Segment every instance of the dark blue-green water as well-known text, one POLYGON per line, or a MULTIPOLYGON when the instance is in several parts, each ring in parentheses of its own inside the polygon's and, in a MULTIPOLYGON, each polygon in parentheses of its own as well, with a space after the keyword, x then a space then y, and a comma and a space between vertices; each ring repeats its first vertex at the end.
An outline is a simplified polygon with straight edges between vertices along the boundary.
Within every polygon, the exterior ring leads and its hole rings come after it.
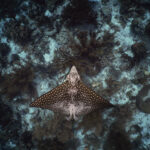
POLYGON ((0 150, 150 150, 150 0, 144 0, 68 0, 1 0, 0 3, 0 150), (97 92, 97 97, 89 92, 84 88, 76 88, 78 95, 74 97, 79 102, 71 110, 80 112, 77 120, 67 120, 62 110, 67 107, 61 103, 65 100, 75 99, 68 96, 69 92, 64 88, 61 90, 56 90, 56 94, 49 94, 48 100, 53 102, 54 109, 48 101, 42 108, 34 107, 30 107, 30 104, 38 97, 50 91, 64 82, 72 66, 75 66, 82 82, 91 90, 97 92), (116 107, 104 109, 103 105, 99 104, 99 96, 116 107), (82 111, 86 108, 91 110, 86 114, 82 111), (55 113, 59 107, 60 111, 55 113))

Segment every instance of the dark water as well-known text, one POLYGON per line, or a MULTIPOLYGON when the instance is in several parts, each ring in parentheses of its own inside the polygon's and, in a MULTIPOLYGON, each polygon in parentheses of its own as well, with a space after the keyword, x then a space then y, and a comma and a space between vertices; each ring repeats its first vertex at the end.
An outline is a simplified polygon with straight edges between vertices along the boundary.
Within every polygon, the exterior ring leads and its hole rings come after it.
POLYGON ((0 99, 0 149, 3 150, 150 150, 150 144, 150 66, 150 0, 95 0, 91 1, 83 0, 23 0, 1 0, 0 3, 0 99), (100 108, 86 115, 81 115, 77 121, 68 121, 62 113, 54 113, 50 110, 30 107, 30 103, 34 101, 37 97, 49 91, 64 82, 67 75, 73 65, 77 68, 79 74, 84 84, 115 106, 114 108, 104 110, 100 108))

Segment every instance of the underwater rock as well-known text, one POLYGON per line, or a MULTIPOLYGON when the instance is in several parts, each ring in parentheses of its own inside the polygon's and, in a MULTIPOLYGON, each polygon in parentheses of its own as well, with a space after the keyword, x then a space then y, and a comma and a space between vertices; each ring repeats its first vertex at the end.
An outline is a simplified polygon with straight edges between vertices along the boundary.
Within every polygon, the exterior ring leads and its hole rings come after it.
POLYGON ((123 52, 121 56, 122 58, 122 64, 121 69, 124 70, 128 70, 134 67, 135 65, 134 60, 133 62, 133 57, 130 56, 124 53, 123 52))
POLYGON ((149 79, 149 72, 143 70, 139 70, 136 74, 136 77, 131 81, 135 84, 139 84, 146 85, 149 79))
POLYGON ((103 130, 103 123, 101 114, 99 110, 98 110, 96 111, 95 111, 83 117, 82 121, 79 123, 78 128, 79 129, 83 128, 83 133, 85 133, 89 131, 94 129, 93 134, 94 132, 95 136, 100 136, 102 134, 103 130))
POLYGON ((59 73, 59 69, 58 71, 56 67, 54 64, 50 64, 46 66, 40 64, 35 67, 35 71, 36 71, 42 75, 44 79, 47 75, 50 79, 51 78, 55 76, 59 73))
POLYGON ((104 90, 104 94, 108 96, 111 96, 118 91, 119 91, 120 87, 121 87, 121 83, 118 82, 118 81, 111 78, 107 78, 109 79, 106 79, 106 83, 108 87, 106 87, 108 88, 104 90))
POLYGON ((55 115, 53 119, 49 120, 45 120, 40 126, 39 123, 39 119, 35 118, 37 123, 37 124, 34 129, 33 132, 32 136, 32 140, 37 144, 36 148, 37 147, 42 150, 44 149, 49 150, 49 145, 51 148, 51 150, 67 150, 71 148, 72 148, 75 150, 76 150, 78 145, 79 145, 79 140, 74 137, 74 130, 73 123, 72 121, 68 121, 64 120, 63 116, 58 114, 56 115, 55 115))
POLYGON ((107 6, 103 6, 102 9, 103 14, 106 16, 111 16, 112 9, 111 8, 107 6))
POLYGON ((56 18, 54 17, 50 17, 50 18, 46 16, 43 15, 45 14, 40 14, 40 16, 36 17, 36 19, 38 27, 43 27, 41 26, 45 27, 43 28, 48 27, 48 30, 53 30, 54 29, 53 24, 55 22, 56 18))
POLYGON ((147 55, 147 51, 145 46, 143 42, 138 42, 140 43, 136 43, 131 46, 131 49, 134 55, 134 56, 131 63, 132 63, 133 66, 140 63, 141 61, 145 59, 147 55))
POLYGON ((144 150, 145 149, 145 145, 144 147, 143 144, 141 140, 141 138, 138 138, 132 142, 132 150, 144 150), (142 145, 142 146, 141 147, 141 145, 142 145))
POLYGON ((119 1, 121 5, 120 10, 120 14, 124 15, 128 15, 130 11, 130 7, 131 8, 133 4, 131 3, 134 1, 129 0, 123 1, 125 0, 119 0, 119 1))
POLYGON ((145 85, 147 86, 144 86, 135 98, 136 98, 136 104, 140 111, 141 110, 142 112, 149 113, 150 115, 150 85, 145 85))
POLYGON ((35 5, 39 5, 37 6, 40 7, 44 10, 48 9, 50 12, 54 12, 52 11, 56 10, 57 7, 61 5, 64 1, 65 0, 33 0, 31 1, 35 3, 33 3, 34 7, 35 5))
POLYGON ((146 25, 145 30, 145 34, 150 37, 150 22, 146 25))
POLYGON ((65 150, 65 145, 57 140, 57 138, 52 139, 54 140, 49 139, 41 140, 43 141, 38 141, 38 150, 65 150))
POLYGON ((41 1, 37 1, 36 3, 29 3, 29 6, 24 6, 23 8, 26 12, 27 14, 30 18, 35 20, 35 19, 44 14, 45 9, 44 9, 43 5, 37 5, 39 4, 37 3, 41 1))
POLYGON ((35 77, 33 70, 34 69, 30 66, 27 66, 23 67, 23 65, 21 69, 19 69, 15 70, 15 73, 7 74, 4 76, 3 75, 3 79, 0 86, 1 90, 1 93, 7 97, 8 99, 12 99, 16 96, 21 96, 25 94, 25 93, 29 95, 30 96, 35 96, 37 94, 36 91, 35 87, 33 86, 35 86, 35 82, 33 82, 33 81, 35 77))
POLYGON ((102 0, 102 4, 107 4, 109 1, 110 0, 102 0))
POLYGON ((19 144, 19 140, 21 128, 21 119, 19 114, 15 114, 15 115, 17 119, 17 121, 14 117, 13 111, 12 111, 11 107, 6 104, 5 105, 2 101, 2 99, 0 99, 0 128, 1 126, 0 133, 0 140, 1 138, 0 147, 1 148, 5 150, 6 149, 11 149, 11 147, 8 143, 8 141, 12 142, 15 144, 13 145, 19 144))
POLYGON ((130 69, 137 65, 139 65, 141 61, 145 59, 147 56, 147 50, 144 43, 142 42, 138 42, 140 43, 136 43, 131 46, 132 54, 133 52, 133 57, 129 56, 126 54, 122 54, 122 58, 123 58, 126 64, 127 69, 130 69))
POLYGON ((142 132, 142 128, 138 125, 137 124, 133 124, 128 131, 129 136, 130 134, 130 138, 133 142, 132 143, 133 150, 135 146, 136 147, 140 147, 139 146, 135 145, 138 140, 139 144, 141 144, 142 133, 140 132, 142 132))
POLYGON ((49 11, 50 10, 52 12, 60 5, 65 1, 63 0, 46 0, 45 3, 46 1, 46 5, 49 11))
POLYGON ((119 0, 121 6, 120 7, 120 12, 121 16, 126 23, 129 17, 130 18, 135 18, 144 16, 144 15, 146 11, 142 5, 134 0, 129 0, 123 1, 125 0, 119 0))
POLYGON ((130 140, 126 132, 122 129, 115 125, 115 126, 112 127, 112 129, 110 129, 109 133, 103 148, 105 150, 131 150, 131 145, 130 140))
POLYGON ((32 0, 32 2, 34 2, 42 6, 46 5, 46 0, 32 0))
POLYGON ((4 43, 0 43, 0 56, 5 57, 8 55, 10 51, 11 51, 9 46, 8 45, 4 43))
POLYGON ((65 7, 62 13, 62 22, 66 22, 65 23, 67 27, 71 27, 83 25, 87 24, 90 25, 94 25, 96 28, 97 24, 97 16, 96 11, 95 13, 91 6, 93 2, 92 2, 85 0, 75 1, 77 0, 71 0, 69 4, 65 7))
MULTIPOLYGON (((32 135, 33 140, 42 141, 42 140, 44 136, 46 140, 47 139, 50 137, 51 139, 53 138, 57 138, 58 141, 62 143, 66 143, 67 141, 72 140, 73 136, 72 126, 72 122, 70 120, 70 122, 66 120, 64 120, 64 117, 60 114, 56 114, 55 112, 55 115, 53 119, 43 121, 41 125, 38 123, 33 130, 33 137, 32 135)), ((37 122, 40 120, 37 118, 35 118, 35 121, 37 122)))
POLYGON ((136 2, 142 4, 150 4, 150 1, 148 0, 133 0, 136 2))
MULTIPOLYGON (((28 16, 28 17, 34 21, 35 21, 33 25, 33 28, 35 28, 35 30, 39 30, 40 29, 35 26, 37 25, 39 27, 43 26, 45 27, 49 27, 50 31, 52 29, 53 25, 53 24, 56 20, 55 16, 53 16, 49 17, 45 15, 45 12, 47 8, 46 9, 46 4, 42 5, 43 4, 39 5, 38 2, 38 1, 35 3, 29 3, 29 6, 24 6, 24 8, 23 8, 28 16)), ((34 38, 33 39, 34 41, 34 38)))
MULTIPOLYGON (((109 5, 107 6, 108 5, 103 5, 101 9, 101 13, 103 18, 103 21, 105 21, 109 24, 111 20, 112 14, 112 7, 111 9, 109 5)), ((104 1, 104 3, 105 3, 105 2, 104 1)))
POLYGON ((143 34, 144 30, 142 26, 144 26, 140 23, 142 22, 141 18, 135 18, 137 19, 133 19, 131 25, 131 30, 135 35, 136 33, 138 37, 139 35, 138 34, 142 35, 140 34, 143 34))
POLYGON ((0 63, 2 68, 6 67, 8 64, 8 57, 7 59, 9 52, 10 54, 10 50, 11 51, 9 46, 8 45, 4 43, 0 43, 0 63))
POLYGON ((62 47, 57 51, 55 56, 54 57, 54 61, 53 61, 55 65, 58 70, 65 70, 65 69, 74 65, 76 66, 78 71, 85 75, 92 76, 98 74, 102 68, 108 66, 113 58, 112 49, 113 49, 115 45, 114 38, 114 34, 108 33, 110 32, 105 32, 105 34, 99 39, 96 38, 97 34, 95 32, 79 31, 80 32, 76 32, 74 36, 70 35, 68 35, 69 39, 68 38, 69 41, 67 45, 64 45, 67 47, 62 47), (77 41, 78 39, 78 43, 77 41))
POLYGON ((14 63, 20 60, 19 56, 16 54, 12 54, 11 59, 11 63, 14 63))
POLYGON ((32 132, 30 131, 26 131, 22 133, 21 138, 20 138, 22 142, 24 145, 24 147, 28 148, 26 149, 31 149, 33 146, 32 136, 32 132))
POLYGON ((85 136, 85 140, 84 140, 87 146, 87 148, 86 146, 84 150, 90 150, 91 148, 91 144, 93 148, 93 150, 98 150, 101 145, 101 139, 100 141, 99 136, 97 136, 93 133, 85 136))
POLYGON ((19 8, 20 5, 22 1, 20 0, 1 0, 0 3, 0 18, 2 18, 9 17, 7 18, 11 17, 15 17, 16 13, 18 13, 20 11, 19 8))
POLYGON ((27 25, 27 23, 24 24, 22 21, 24 20, 16 21, 18 20, 12 20, 10 21, 5 24, 5 28, 3 29, 4 31, 5 36, 9 37, 7 38, 11 40, 12 40, 17 43, 23 45, 25 45, 29 43, 31 39, 31 35, 32 31, 27 25))
POLYGON ((115 114, 113 114, 117 119, 116 118, 116 123, 114 124, 118 124, 120 129, 120 127, 124 128, 124 126, 128 121, 132 119, 132 109, 136 109, 134 108, 129 104, 125 104, 121 106, 120 104, 120 106, 116 106, 117 109, 116 110, 115 108, 113 113, 115 114))
POLYGON ((116 80, 118 80, 119 79, 121 75, 121 71, 117 70, 115 67, 111 67, 109 70, 109 74, 111 75, 111 79, 116 80))
POLYGON ((1 98, 0 100, 0 124, 2 127, 3 128, 10 123, 13 117, 13 113, 10 107, 2 102, 1 98))

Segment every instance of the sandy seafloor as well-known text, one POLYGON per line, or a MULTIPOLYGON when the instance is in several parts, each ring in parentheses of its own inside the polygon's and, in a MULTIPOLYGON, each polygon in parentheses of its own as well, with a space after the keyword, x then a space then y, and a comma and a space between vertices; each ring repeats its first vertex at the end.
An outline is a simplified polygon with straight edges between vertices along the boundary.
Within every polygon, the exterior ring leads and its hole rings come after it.
POLYGON ((16 0, 7 0, 1 2, 0 11, 0 150, 150 150, 150 56, 150 0, 98 0, 90 1, 82 0, 74 2, 75 0, 70 1, 60 0, 26 0, 22 1, 16 0), (70 69, 73 64, 77 67, 79 73, 84 83, 103 97, 108 100, 117 107, 103 111, 98 110, 87 115, 80 117, 78 121, 70 122, 64 119, 66 118, 59 114, 55 114, 51 111, 38 108, 32 108, 28 106, 35 98, 47 92, 63 82, 70 69), (78 11, 83 13, 79 15, 78 11), (68 8, 68 11, 63 11, 68 8))

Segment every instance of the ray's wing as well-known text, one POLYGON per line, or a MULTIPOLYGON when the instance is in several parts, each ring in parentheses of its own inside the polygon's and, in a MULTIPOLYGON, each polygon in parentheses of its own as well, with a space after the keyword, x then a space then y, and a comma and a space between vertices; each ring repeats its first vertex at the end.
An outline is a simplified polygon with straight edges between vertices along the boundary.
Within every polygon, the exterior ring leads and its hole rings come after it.
POLYGON ((48 92, 44 94, 38 98, 29 105, 32 107, 38 107, 46 109, 49 109, 55 112, 61 112, 61 109, 63 109, 63 106, 61 105, 66 105, 63 103, 69 99, 69 95, 67 94, 68 86, 68 81, 65 82, 48 92))
POLYGON ((78 85, 78 92, 77 97, 76 99, 80 101, 81 101, 88 106, 91 106, 91 110, 92 108, 91 112, 93 109, 102 108, 113 107, 113 105, 108 101, 104 99, 96 93, 96 92, 89 88, 80 81, 78 85))

